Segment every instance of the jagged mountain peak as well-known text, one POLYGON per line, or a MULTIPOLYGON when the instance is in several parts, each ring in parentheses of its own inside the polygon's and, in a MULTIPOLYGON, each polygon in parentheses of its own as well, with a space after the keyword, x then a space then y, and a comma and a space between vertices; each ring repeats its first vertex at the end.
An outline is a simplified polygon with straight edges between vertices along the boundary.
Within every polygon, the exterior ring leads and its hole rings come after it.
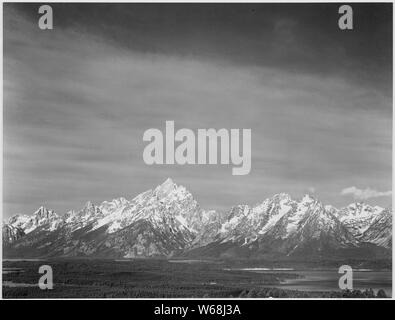
POLYGON ((201 224, 202 216, 201 210, 191 193, 184 187, 176 184, 169 178, 155 188, 144 192, 138 195, 130 201, 121 201, 103 202, 100 207, 105 216, 95 224, 94 229, 106 226, 108 233, 114 233, 120 230, 128 227, 140 220, 148 221, 159 228, 167 223, 172 224, 177 224, 172 228, 176 230, 180 224, 182 228, 190 230, 201 229, 197 226, 201 224))
POLYGON ((55 210, 49 210, 43 205, 42 205, 34 212, 34 216, 38 217, 39 218, 48 218, 52 216, 54 216, 57 214, 53 211, 55 210))
POLYGON ((306 203, 311 203, 317 201, 318 201, 315 196, 309 193, 307 193, 302 197, 301 202, 306 203))
POLYGON ((343 208, 344 211, 348 210, 347 212, 354 215, 363 214, 367 212, 377 211, 381 211, 385 208, 383 208, 379 206, 372 206, 364 202, 356 202, 348 205, 347 207, 343 208))
POLYGON ((112 202, 118 205, 125 205, 129 202, 126 198, 122 197, 118 197, 120 198, 116 198, 112 200, 112 202))
POLYGON ((292 200, 291 196, 287 193, 279 193, 274 195, 270 198, 269 199, 273 201, 288 201, 292 200))
POLYGON ((32 217, 24 214, 16 214, 12 216, 8 219, 8 222, 6 223, 14 226, 17 227, 21 227, 21 225, 27 222, 27 221, 32 217))
POLYGON ((109 201, 106 200, 101 203, 107 203, 120 204, 124 204, 128 202, 128 200, 124 197, 117 197, 119 198, 115 198, 109 201))
POLYGON ((376 215, 384 210, 384 208, 377 206, 371 206, 363 202, 355 202, 357 203, 352 203, 345 207, 339 210, 338 214, 341 220, 342 219, 364 218, 371 217, 376 216, 376 215))
POLYGON ((157 198, 164 198, 175 190, 179 189, 178 188, 177 184, 175 184, 171 178, 167 178, 164 182, 156 187, 153 192, 155 192, 153 193, 159 197, 157 198))
POLYGON ((31 216, 25 215, 16 215, 11 217, 8 222, 8 225, 18 228, 22 230, 25 235, 35 230, 39 227, 45 230, 54 230, 60 225, 62 218, 58 216, 54 210, 49 210, 44 206, 40 206, 31 216))
POLYGON ((63 220, 68 226, 70 230, 74 231, 86 226, 91 223, 95 221, 103 216, 102 210, 91 201, 87 201, 80 211, 71 210, 64 215, 63 220))
POLYGON ((183 186, 176 184, 170 177, 156 187, 141 193, 129 201, 122 196, 109 201, 104 201, 98 206, 89 200, 79 211, 70 211, 62 217, 58 217, 55 212, 42 206, 31 216, 18 215, 9 219, 10 226, 5 229, 8 241, 17 241, 17 247, 23 244, 28 250, 34 250, 34 242, 38 248, 44 247, 50 255, 83 256, 108 254, 123 257, 170 255, 180 252, 213 245, 213 248, 231 248, 229 252, 216 252, 215 256, 234 254, 240 250, 250 250, 251 256, 258 254, 307 254, 333 248, 355 247, 365 242, 387 248, 391 247, 392 242, 390 222, 393 213, 389 210, 370 206, 363 203, 355 203, 339 210, 329 205, 324 206, 313 194, 307 194, 295 201, 288 193, 278 193, 254 206, 243 204, 233 206, 230 210, 222 212, 202 210, 190 192, 183 186), (49 241, 45 237, 54 230, 56 239, 49 241))
POLYGON ((373 222, 378 215, 386 209, 377 206, 373 207, 363 202, 356 202, 352 203, 345 207, 333 212, 333 213, 342 223, 357 239, 361 238, 373 222))
POLYGON ((100 205, 99 207, 100 209, 103 213, 105 215, 109 214, 117 210, 119 210, 125 207, 130 204, 130 201, 123 197, 118 197, 120 198, 116 198, 110 201, 103 201, 100 205))
POLYGON ((7 246, 16 241, 25 235, 25 234, 21 228, 13 226, 14 225, 8 224, 4 224, 2 228, 2 240, 4 245, 7 246))
POLYGON ((165 187, 163 186, 172 186, 176 185, 173 180, 169 177, 159 186, 165 187))
POLYGON ((40 212, 46 211, 47 210, 45 206, 43 205, 41 205, 35 212, 35 213, 40 212))
POLYGON ((372 222, 359 238, 360 241, 370 242, 375 244, 386 248, 391 249, 392 243, 392 212, 388 209, 384 209, 379 212, 374 218, 372 222))
POLYGON ((85 214, 87 213, 92 214, 96 214, 101 212, 99 207, 95 205, 92 201, 87 201, 83 207, 79 212, 81 214, 85 214))
POLYGON ((94 203, 91 201, 89 200, 85 203, 84 208, 88 209, 93 208, 95 207, 94 203))
POLYGON ((336 213, 338 210, 335 206, 331 205, 326 205, 324 206, 325 210, 326 210, 332 213, 336 213))

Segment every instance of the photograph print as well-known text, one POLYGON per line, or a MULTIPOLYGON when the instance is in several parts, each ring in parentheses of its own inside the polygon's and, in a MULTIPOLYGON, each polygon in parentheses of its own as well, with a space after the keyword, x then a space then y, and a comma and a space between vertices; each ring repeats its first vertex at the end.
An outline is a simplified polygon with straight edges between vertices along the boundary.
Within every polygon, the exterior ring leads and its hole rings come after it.
POLYGON ((392 175, 393 3, 21 3, 3 2, 3 114, 2 295, 4 299, 63 298, 392 298, 392 175))

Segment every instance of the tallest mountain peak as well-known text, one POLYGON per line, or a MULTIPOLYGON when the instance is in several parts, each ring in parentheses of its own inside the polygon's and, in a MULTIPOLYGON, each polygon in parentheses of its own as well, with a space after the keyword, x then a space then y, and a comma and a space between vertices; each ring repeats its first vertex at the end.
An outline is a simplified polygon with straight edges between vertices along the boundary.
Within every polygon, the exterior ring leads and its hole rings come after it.
POLYGON ((171 178, 167 178, 161 185, 162 186, 174 186, 175 184, 171 178))
POLYGON ((303 197, 301 201, 304 203, 308 203, 316 201, 316 198, 310 193, 306 193, 303 197))
POLYGON ((48 255, 52 257, 57 255, 70 256, 123 257, 127 258, 142 257, 172 256, 179 253, 183 255, 188 252, 206 255, 213 257, 232 257, 237 258, 252 257, 261 255, 309 257, 316 254, 320 257, 325 253, 332 254, 338 250, 349 249, 355 250, 361 244, 361 254, 364 259, 366 243, 383 247, 378 249, 380 254, 391 247, 392 240, 391 211, 365 205, 359 211, 358 204, 338 210, 330 206, 324 206, 314 195, 306 194, 302 199, 294 200, 286 193, 278 193, 254 207, 239 205, 226 212, 203 211, 189 191, 182 185, 178 185, 169 177, 153 189, 147 190, 130 201, 123 198, 103 202, 99 207, 88 201, 83 209, 77 212, 70 212, 60 217, 44 207, 40 208, 34 216, 18 216, 10 220, 8 226, 22 229, 25 240, 14 245, 10 243, 19 240, 8 235, 10 250, 19 250, 23 247, 34 256, 48 255), (61 230, 53 235, 49 232, 61 230))
POLYGON ((165 196, 177 188, 177 186, 170 177, 161 184, 156 187, 155 191, 157 195, 161 197, 164 196, 165 196))

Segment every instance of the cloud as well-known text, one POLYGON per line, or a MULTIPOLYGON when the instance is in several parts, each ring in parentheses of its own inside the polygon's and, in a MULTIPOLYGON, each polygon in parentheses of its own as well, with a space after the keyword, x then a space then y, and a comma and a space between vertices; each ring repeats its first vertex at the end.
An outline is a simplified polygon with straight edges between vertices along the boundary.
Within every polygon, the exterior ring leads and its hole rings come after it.
POLYGON ((392 191, 379 191, 369 188, 369 187, 365 189, 359 189, 354 186, 343 189, 341 192, 341 195, 353 195, 354 198, 357 199, 365 200, 370 198, 374 198, 386 196, 390 196, 392 195, 392 191))
MULTIPOLYGON (((119 196, 131 197, 160 183, 167 177, 188 188, 203 208, 225 210, 238 203, 256 203, 276 193, 286 192, 296 196, 305 193, 308 186, 319 186, 320 200, 340 207, 346 204, 338 192, 346 185, 372 185, 381 190, 390 190, 392 161, 392 99, 374 89, 351 82, 340 73, 322 75, 305 68, 303 73, 288 71, 282 64, 271 62, 267 64, 235 63, 224 54, 220 61, 200 51, 188 55, 178 49, 189 47, 183 34, 174 34, 173 50, 137 50, 134 45, 120 46, 83 30, 58 27, 52 32, 43 32, 31 21, 17 14, 5 14, 4 47, 4 210, 9 215, 18 212, 30 213, 43 204, 61 213, 81 207, 88 199, 96 203, 119 196), (165 120, 174 120, 177 129, 182 128, 247 128, 252 130, 252 173, 242 177, 232 176, 230 166, 147 166, 141 158, 145 145, 141 137, 147 128, 164 129, 165 120)), ((122 27, 125 34, 136 32, 134 28, 122 27)), ((157 37, 147 37, 154 44, 157 37)), ((218 47, 207 44, 214 52, 218 47)), ((209 35, 202 33, 203 38, 211 39, 209 35)), ((245 39, 251 40, 246 32, 245 39)))

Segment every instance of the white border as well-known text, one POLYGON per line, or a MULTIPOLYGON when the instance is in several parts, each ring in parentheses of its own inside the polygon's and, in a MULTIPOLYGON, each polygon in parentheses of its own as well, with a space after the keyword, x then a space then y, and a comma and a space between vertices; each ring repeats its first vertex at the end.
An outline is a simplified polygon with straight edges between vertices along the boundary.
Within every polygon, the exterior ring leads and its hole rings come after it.
MULTIPOLYGON (((252 0, 247 1, 223 0, 216 0, 212 1, 208 0, 195 1, 187 0, 174 0, 170 1, 156 0, 147 1, 143 0, 138 1, 118 0, 113 2, 104 0, 79 0, 75 1, 67 1, 67 3, 159 3, 239 3, 243 4, 254 3, 315 3, 319 4, 328 3, 337 3, 341 4, 346 3, 393 3, 393 20, 395 15, 394 0, 371 1, 367 0, 356 0, 340 1, 336 0, 316 1, 307 0, 303 1, 290 0, 286 1, 278 0, 280 1, 252 0)), ((22 300, 150 300, 156 301, 177 300, 184 300, 188 301, 199 300, 224 300, 237 301, 252 300, 256 301, 265 300, 273 301, 288 300, 342 300, 351 301, 360 300, 364 301, 381 300, 395 300, 395 295, 392 291, 392 299, 378 299, 358 298, 354 299, 338 298, 246 298, 26 298, 22 300)), ((1 41, 0 50, 0 71, 1 75, 0 84, 0 95, 1 99, 0 116, 0 147, 1 155, 3 154, 3 3, 66 3, 66 1, 56 0, 44 2, 29 0, 17 0, 7 1, 1 0, 0 13, 0 37, 1 41)), ((0 209, 1 227, 3 222, 3 155, 0 159, 0 209)), ((392 290, 394 289, 395 271, 394 259, 395 249, 392 244, 392 290)), ((393 69, 393 92, 392 96, 393 100, 393 116, 392 123, 394 124, 395 120, 394 107, 395 78, 393 69)), ((2 248, 2 237, 0 240, 0 256, 1 266, 3 261, 2 248)), ((395 182, 394 184, 395 173, 392 165, 392 190, 394 190, 395 182)), ((394 61, 394 50, 395 52, 394 34, 395 30, 393 21, 393 63, 394 61)), ((392 142, 392 163, 394 165, 395 148, 392 142)), ((3 300, 2 289, 2 285, 0 288, 0 300, 3 300)), ((392 207, 394 204, 395 195, 392 192, 392 207)), ((394 214, 392 214, 393 225, 392 230, 394 236, 394 214)), ((394 130, 392 130, 392 141, 393 143, 395 137, 394 130)), ((2 283, 2 271, 0 274, 0 283, 2 283)), ((5 299, 8 300, 20 300, 22 299, 5 299)))

